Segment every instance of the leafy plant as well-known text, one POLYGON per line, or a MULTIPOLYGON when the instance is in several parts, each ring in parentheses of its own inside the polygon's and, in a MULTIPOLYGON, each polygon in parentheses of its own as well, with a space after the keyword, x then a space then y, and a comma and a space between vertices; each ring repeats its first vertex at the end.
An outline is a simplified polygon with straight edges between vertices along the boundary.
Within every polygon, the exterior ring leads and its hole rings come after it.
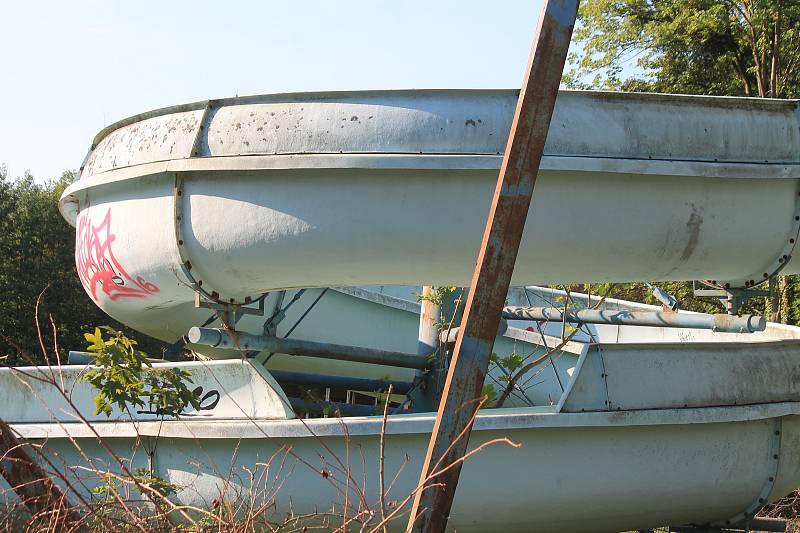
POLYGON ((134 486, 137 491, 141 492, 138 486, 148 487, 158 493, 165 498, 175 495, 181 487, 157 476, 153 475, 152 471, 146 468, 139 468, 134 471, 132 478, 137 482, 134 486))
POLYGON ((416 298, 417 302, 428 301, 436 305, 441 305, 444 301, 445 297, 454 292, 457 287, 433 287, 431 294, 425 295, 414 291, 413 294, 416 298))
POLYGON ((491 407, 497 399, 497 393, 493 385, 494 384, 484 384, 481 392, 481 396, 487 398, 483 405, 484 409, 485 408, 491 407))
POLYGON ((161 415, 178 415, 191 406, 198 410, 201 404, 196 394, 188 388, 187 383, 192 383, 190 371, 173 368, 154 368, 143 351, 138 349, 136 341, 128 338, 123 332, 105 326, 83 335, 90 344, 88 350, 95 355, 95 367, 86 372, 82 379, 88 382, 99 391, 95 398, 95 414, 104 413, 107 417, 111 415, 115 404, 122 411, 130 406, 137 407, 148 406, 152 412, 161 415), (110 333, 110 338, 104 338, 103 331, 110 333))
MULTIPOLYGON (((157 476, 153 475, 152 471, 146 468, 138 468, 133 472, 131 476, 124 476, 120 479, 130 481, 138 492, 143 493, 139 487, 147 487, 157 492, 162 496, 166 498, 176 494, 181 487, 157 476)), ((103 477, 105 481, 91 489, 91 494, 97 498, 102 499, 107 499, 110 494, 117 491, 117 477, 106 473, 103 477)))
POLYGON ((107 472, 102 474, 103 482, 90 489, 93 501, 102 504, 94 507, 93 515, 89 521, 91 531, 110 531, 104 524, 110 522, 117 522, 119 530, 124 531, 133 530, 132 524, 124 522, 125 514, 113 503, 115 499, 121 497, 119 484, 130 485, 138 492, 149 499, 153 496, 148 489, 152 489, 165 499, 178 493, 181 487, 155 475, 148 468, 139 468, 128 475, 116 476, 107 472))
POLYGON ((572 87, 719 95, 733 95, 790 98, 800 95, 800 64, 796 59, 800 36, 800 5, 797 1, 770 0, 586 0, 580 5, 579 20, 574 36, 578 45, 570 55, 571 70, 565 77, 565 82, 572 87))
POLYGON ((521 367, 524 362, 524 356, 516 352, 514 352, 504 357, 500 357, 493 353, 490 357, 490 362, 491 362, 499 366, 507 372, 504 373, 508 374, 512 373, 516 370, 521 367))

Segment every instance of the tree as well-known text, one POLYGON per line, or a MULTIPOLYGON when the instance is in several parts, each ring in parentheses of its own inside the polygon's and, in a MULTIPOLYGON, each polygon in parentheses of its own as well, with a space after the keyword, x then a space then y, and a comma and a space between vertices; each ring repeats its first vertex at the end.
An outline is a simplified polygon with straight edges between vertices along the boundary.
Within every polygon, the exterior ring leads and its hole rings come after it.
MULTIPOLYGON (((52 347, 53 333, 48 317, 53 316, 62 358, 68 349, 82 350, 87 346, 83 334, 98 325, 108 325, 127 332, 131 331, 103 313, 84 292, 74 268, 74 230, 63 220, 58 210, 58 200, 64 190, 76 178, 72 172, 66 172, 58 179, 39 184, 28 174, 16 180, 9 179, 5 168, 0 167, 0 293, 2 297, 0 308, 0 356, 5 356, 4 364, 13 365, 44 362, 34 317, 37 299, 44 290, 39 316, 42 333, 48 348, 52 347)), ((159 356, 161 344, 152 339, 140 343, 144 349, 159 356)))
POLYGON ((564 80, 571 87, 598 88, 692 94, 729 95, 792 98, 800 96, 800 3, 796 0, 583 0, 575 36, 580 46, 570 57, 572 68, 564 80))

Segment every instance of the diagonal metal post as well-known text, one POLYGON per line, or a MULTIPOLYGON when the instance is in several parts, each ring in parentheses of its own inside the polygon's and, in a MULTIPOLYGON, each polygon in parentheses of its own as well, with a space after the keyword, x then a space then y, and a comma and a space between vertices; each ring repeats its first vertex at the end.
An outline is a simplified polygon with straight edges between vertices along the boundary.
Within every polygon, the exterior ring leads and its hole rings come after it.
POLYGON ((477 408, 517 255, 540 163, 577 14, 578 0, 545 0, 518 101, 473 277, 463 319, 424 464, 420 482, 421 490, 416 493, 408 525, 408 531, 426 532, 444 532, 460 475, 461 463, 457 461, 466 454, 471 424, 477 408), (455 466, 436 474, 451 464, 455 466))
POLYGON ((30 512, 33 518, 41 518, 49 514, 49 522, 57 527, 64 527, 81 523, 79 513, 70 507, 68 501, 46 472, 31 457, 24 448, 30 444, 20 442, 9 425, 0 418, 0 474, 30 512))

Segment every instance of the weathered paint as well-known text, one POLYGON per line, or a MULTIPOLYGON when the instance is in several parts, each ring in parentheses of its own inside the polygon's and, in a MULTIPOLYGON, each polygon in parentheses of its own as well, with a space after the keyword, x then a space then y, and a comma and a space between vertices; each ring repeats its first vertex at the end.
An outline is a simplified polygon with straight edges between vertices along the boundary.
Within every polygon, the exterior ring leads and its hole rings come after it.
MULTIPOLYGON (((496 444, 471 457, 465 466, 449 524, 460 531, 483 531, 490 525, 503 530, 620 531, 679 523, 729 520, 760 504, 759 497, 772 501, 800 485, 800 405, 794 372, 774 380, 780 369, 797 368, 797 339, 776 345, 762 339, 798 336, 798 328, 771 326, 766 332, 747 335, 700 332, 719 342, 694 347, 676 341, 645 345, 605 343, 584 351, 565 395, 576 412, 566 412, 563 405, 480 411, 474 424, 471 447, 503 436, 523 445, 519 449, 496 444), (587 382, 600 393, 600 403, 577 390, 587 382), (735 337, 761 339, 738 345, 718 341, 735 337), (726 393, 719 385, 733 380, 739 385, 726 393), (486 478, 501 478, 486 491, 486 478), (687 398, 691 406, 675 405, 677 398, 687 398), (603 397, 612 399, 611 408, 602 404, 603 397), (607 368, 588 363, 600 363, 600 352, 607 368), (634 405, 628 398, 648 400, 634 405), (575 501, 595 503, 575 506, 575 501)), ((109 422, 98 416, 88 428, 60 403, 58 391, 32 378, 33 393, 12 369, 0 369, 0 387, 19 407, 13 427, 23 438, 44 440, 46 453, 59 454, 59 465, 82 466, 83 457, 74 449, 72 438, 103 465, 105 452, 96 445, 95 430, 120 456, 132 458, 134 468, 153 466, 157 475, 181 487, 175 502, 199 507, 218 497, 232 502, 251 491, 252 479, 245 470, 292 450, 279 477, 284 484, 275 503, 276 513, 322 510, 340 502, 337 492, 319 472, 335 472, 336 458, 359 449, 359 460, 351 462, 353 479, 366 479, 367 501, 375 502, 382 416, 287 421, 280 413, 265 416, 264 398, 284 398, 273 378, 244 361, 236 360, 176 365, 192 371, 195 384, 206 389, 224 387, 236 402, 200 413, 161 421, 154 415, 137 414, 135 423, 119 412, 109 422), (150 464, 145 453, 133 453, 141 447, 155 451, 150 464), (237 386, 230 374, 244 377, 237 386)), ((435 417, 433 413, 389 416, 387 424, 386 472, 400 473, 388 501, 403 499, 415 486, 435 417)), ((86 367, 62 367, 66 385, 84 413, 92 411, 91 392, 72 382, 86 367)), ((373 299, 396 304, 397 318, 409 313, 407 342, 415 344, 416 316, 385 295, 373 299)), ((627 329, 656 333, 675 329, 610 326, 599 334, 604 339, 627 329)), ((100 481, 94 472, 76 471, 88 490, 100 481)), ((369 292, 361 290, 356 300, 370 310, 369 292)), ((28 368, 23 371, 49 376, 49 369, 28 368)), ((539 296, 553 295, 550 289, 539 289, 539 296)))
MULTIPOLYGON (((776 417, 782 417, 778 471, 769 501, 790 492, 800 480, 800 468, 796 459, 800 444, 800 407, 797 403, 716 408, 606 413, 553 414, 528 409, 481 413, 475 423, 473 446, 501 436, 522 444, 520 448, 492 444, 465 463, 449 526, 460 531, 513 531, 614 532, 644 529, 667 524, 715 521, 725 522, 753 504, 767 481, 773 460, 769 452, 776 417)), ((147 453, 132 453, 137 445, 153 449, 155 474, 182 488, 174 498, 175 503, 204 507, 215 499, 233 502, 250 494, 253 478, 248 473, 277 453, 269 473, 282 483, 274 507, 276 517, 341 506, 341 488, 319 474, 323 470, 342 482, 335 457, 344 461, 349 448, 352 478, 361 486, 366 478, 365 497, 371 506, 378 501, 379 438, 382 416, 358 418, 275 421, 217 421, 115 422, 93 424, 116 453, 132 459, 131 468, 149 467, 147 453)), ((386 501, 400 501, 414 488, 434 418, 430 415, 391 415, 387 429, 385 467, 388 477, 399 473, 386 501)), ((83 460, 65 434, 75 437, 87 454, 103 465, 114 465, 85 426, 73 423, 13 425, 25 438, 46 439, 45 452, 60 455, 59 464, 83 466, 83 460)), ((75 471, 89 489, 100 482, 95 473, 75 471)), ((406 521, 392 522, 391 531, 401 530, 406 521)))
MULTIPOLYGON (((63 212, 74 221, 78 211, 99 225, 110 210, 115 257, 132 277, 160 290, 141 298, 116 298, 97 289, 98 305, 113 317, 159 339, 173 342, 208 316, 194 307, 191 285, 180 266, 190 260, 197 278, 221 299, 243 301, 267 290, 288 287, 426 283, 462 286, 468 283, 502 148, 494 139, 508 133, 515 94, 511 91, 398 91, 255 97, 214 102, 200 128, 184 134, 186 150, 171 160, 160 152, 124 164, 91 163, 62 199, 63 212), (265 113, 264 119, 302 113, 297 132, 281 125, 273 146, 257 148, 253 139, 262 125, 239 120, 230 127, 251 147, 243 151, 204 153, 205 139, 214 120, 225 110, 244 115, 265 113), (317 133, 318 121, 336 118, 343 125, 333 146, 317 133), (368 106, 379 128, 359 135, 355 106, 368 106), (175 224, 175 172, 183 176, 182 220, 175 224), (281 152, 280 145, 299 141, 309 144, 287 147, 300 153, 281 152), (198 157, 187 148, 198 138, 198 157)), ((706 278, 736 281, 770 270, 797 235, 795 220, 800 139, 795 103, 646 95, 607 95, 564 92, 559 97, 549 139, 562 139, 547 148, 513 279, 514 284, 706 278), (654 135, 671 136, 656 144, 654 135), (744 241, 749 253, 739 253, 744 241)), ((116 145, 147 153, 150 135, 116 145)), ((242 323, 243 330, 257 334, 261 323, 253 319, 242 323)), ((109 142, 115 130, 135 127, 136 120, 104 134, 99 143, 109 142)), ((790 259, 783 273, 796 272, 800 264, 790 259)), ((174 110, 147 118, 168 120, 174 110)))
MULTIPOLYGON (((198 102, 190 105, 161 109, 126 119, 103 130, 96 138, 81 176, 85 178, 130 166, 196 157, 206 160, 214 156, 284 155, 283 168, 308 165, 307 155, 408 155, 489 156, 482 165, 498 169, 519 92, 515 90, 412 90, 276 94, 198 102), (154 135, 153 128, 175 135, 175 139, 154 135), (195 154, 190 150, 195 139, 199 140, 195 154), (180 138, 181 148, 169 149, 180 138)), ((796 122, 797 102, 770 99, 571 91, 561 91, 546 145, 543 169, 554 170, 567 163, 556 159, 607 158, 612 166, 624 160, 638 161, 643 172, 660 161, 669 162, 674 172, 686 171, 688 162, 717 163, 716 172, 725 177, 741 164, 757 165, 774 176, 798 177, 800 137, 796 122)), ((391 158, 372 163, 391 169, 391 158)), ((419 168, 425 158, 416 157, 410 168, 419 168)), ((354 165, 336 163, 331 157, 327 163, 340 168, 354 165)), ((474 168, 463 159, 464 167, 447 163, 449 168, 474 168)))
POLYGON ((706 405, 734 405, 746 403, 780 402, 800 396, 800 370, 794 362, 800 352, 800 342, 794 340, 757 344, 733 343, 695 344, 690 352, 675 344, 649 345, 645 351, 640 344, 618 344, 594 352, 602 356, 611 409, 661 408, 706 405))

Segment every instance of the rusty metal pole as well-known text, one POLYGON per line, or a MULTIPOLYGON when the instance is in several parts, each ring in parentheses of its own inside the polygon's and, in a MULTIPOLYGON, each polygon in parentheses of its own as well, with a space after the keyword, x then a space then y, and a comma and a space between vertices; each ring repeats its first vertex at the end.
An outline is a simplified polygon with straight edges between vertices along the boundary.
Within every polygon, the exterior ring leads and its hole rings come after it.
POLYGON ((69 508, 69 503, 62 493, 49 476, 27 453, 6 422, 0 419, 0 473, 34 517, 46 513, 59 513, 54 516, 56 523, 77 523, 80 518, 74 510, 69 508))
POLYGON ((478 406, 490 356, 510 282, 540 163, 577 14, 578 0, 545 0, 518 101, 469 293, 464 315, 421 475, 422 489, 415 496, 407 530, 422 532, 444 532, 460 475, 461 463, 432 479, 433 474, 466 455, 471 422, 478 406), (464 431, 464 437, 456 439, 464 431))

